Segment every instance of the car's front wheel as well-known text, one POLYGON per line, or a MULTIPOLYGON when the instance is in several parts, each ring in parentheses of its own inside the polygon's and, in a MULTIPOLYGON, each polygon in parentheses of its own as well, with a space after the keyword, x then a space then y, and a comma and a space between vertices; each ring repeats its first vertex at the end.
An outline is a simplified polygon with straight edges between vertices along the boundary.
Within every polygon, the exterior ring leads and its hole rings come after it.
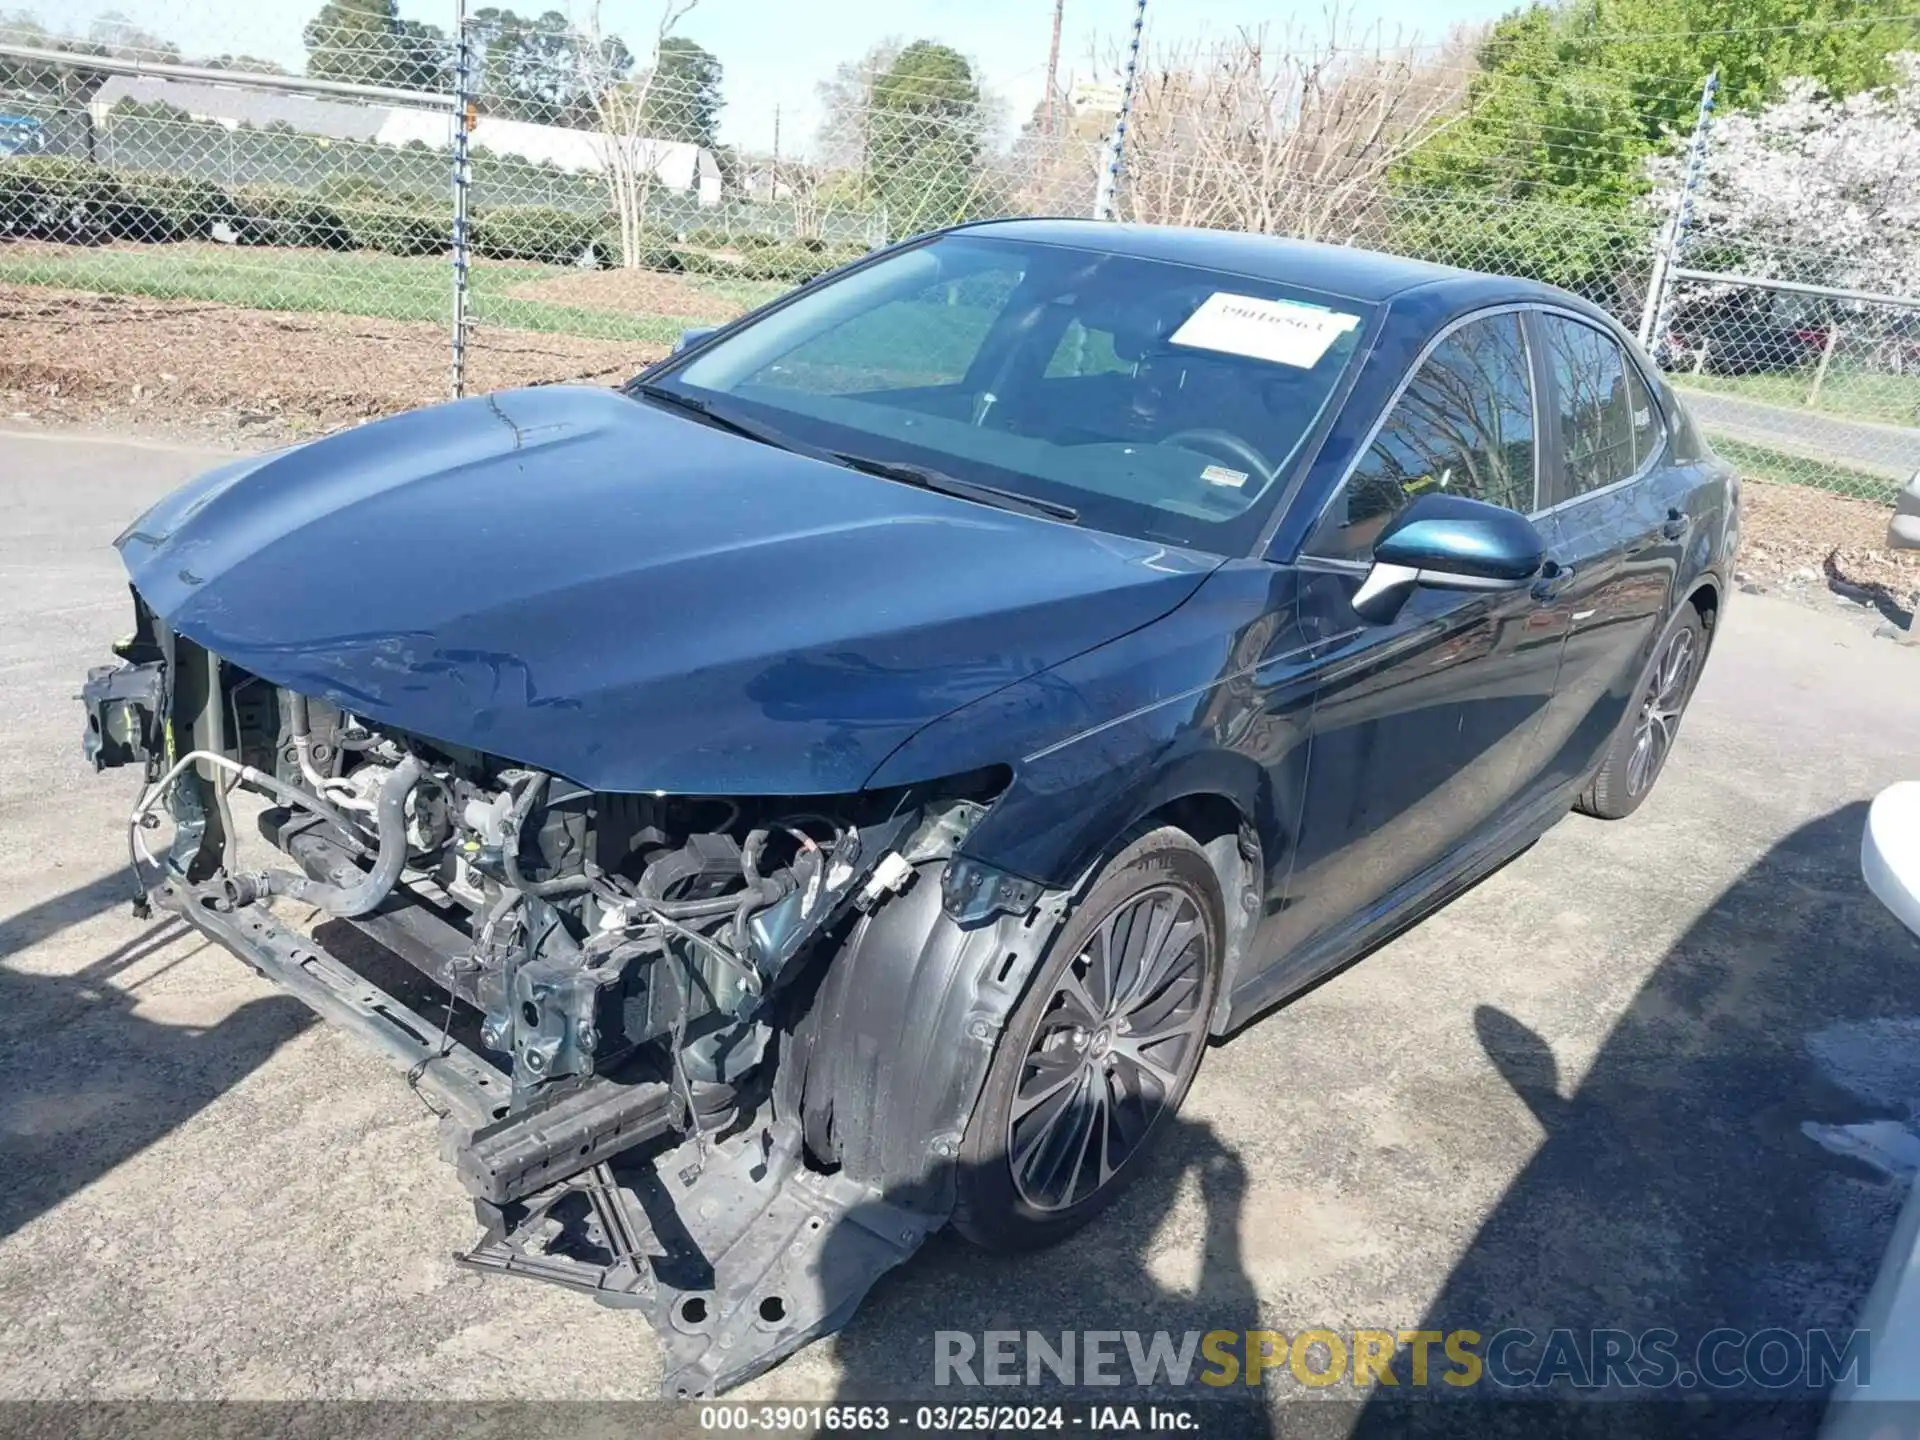
POLYGON ((1204 1051, 1219 972, 1224 923, 1220 887, 1205 854, 1183 831, 1164 826, 1136 839, 1111 860, 1067 919, 1003 1033, 961 1150, 954 1224, 968 1239, 990 1250, 1026 1250, 1056 1242, 1091 1219, 1132 1179, 1186 1093, 1204 1051))
POLYGON ((1646 798, 1663 769, 1700 672, 1705 650, 1705 629, 1699 612, 1689 603, 1672 622, 1654 654, 1634 700, 1587 791, 1579 798, 1578 807, 1584 814, 1607 819, 1620 819, 1634 812, 1646 798))

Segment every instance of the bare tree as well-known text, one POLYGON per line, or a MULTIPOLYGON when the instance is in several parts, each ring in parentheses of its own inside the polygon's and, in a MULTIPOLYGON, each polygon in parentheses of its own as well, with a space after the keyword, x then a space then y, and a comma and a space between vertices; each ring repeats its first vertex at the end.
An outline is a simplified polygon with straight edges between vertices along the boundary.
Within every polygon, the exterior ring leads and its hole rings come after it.
POLYGON ((647 134, 654 111, 650 104, 654 87, 661 82, 660 47, 700 0, 665 0, 644 70, 630 79, 623 75, 627 52, 620 39, 606 35, 600 23, 600 4, 595 0, 581 29, 583 42, 577 47, 583 91, 591 104, 597 131, 596 151, 618 226, 624 268, 642 268, 646 253, 646 223, 666 144, 647 134))
POLYGON ((1398 161, 1460 113, 1464 67, 1420 61, 1413 50, 1387 43, 1377 28, 1357 31, 1338 8, 1328 11, 1324 34, 1289 27, 1273 37, 1264 29, 1240 31, 1231 39, 1146 49, 1126 139, 1125 183, 1118 218, 1350 242, 1376 223, 1388 173, 1398 161))

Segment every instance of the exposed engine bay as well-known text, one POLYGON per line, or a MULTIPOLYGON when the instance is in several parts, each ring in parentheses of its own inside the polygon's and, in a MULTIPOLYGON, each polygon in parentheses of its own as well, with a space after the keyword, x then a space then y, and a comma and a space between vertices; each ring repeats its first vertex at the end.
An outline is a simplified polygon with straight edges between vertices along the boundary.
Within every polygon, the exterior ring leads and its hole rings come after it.
MULTIPOLYGON (((129 846, 140 896, 179 914, 330 1018, 375 1044, 442 1117, 443 1142, 486 1230, 467 1264, 583 1288, 604 1302, 648 1311, 667 1349, 669 1393, 704 1394, 745 1379, 846 1318, 875 1277, 908 1255, 944 1218, 931 1166, 952 1153, 971 1100, 912 1146, 929 1161, 888 1172, 889 1187, 844 1161, 832 1101, 808 1090, 806 1052, 821 1027, 810 1015, 831 957, 854 951, 889 904, 913 910, 876 931, 915 947, 939 918, 967 917, 985 954, 1038 898, 1037 886, 953 858, 1006 776, 993 770, 922 788, 798 798, 595 793, 554 774, 366 722, 341 706, 276 687, 171 634, 141 605, 139 632, 86 681, 87 751, 97 767, 142 765, 148 780, 130 818, 129 846), (413 969, 407 985, 348 963, 327 934, 349 924, 413 969), (240 791, 265 798, 256 826, 273 853, 235 833, 240 791)), ((1017 987, 1000 1000, 969 999, 975 1016, 1010 1007, 1017 987)))
POLYGON ((411 888, 444 913, 460 912, 471 943, 463 958, 484 1046, 510 1069, 516 1103, 565 1078, 614 1070, 650 1041, 670 1040, 669 1054, 689 1108, 692 1083, 735 1084, 760 1062, 767 1040, 766 1008, 806 947, 851 911, 864 912, 906 883, 919 861, 946 855, 983 807, 953 795, 922 807, 903 795, 862 796, 832 813, 800 801, 595 794, 556 777, 400 734, 381 734, 319 702, 269 690, 243 717, 237 736, 240 759, 313 796, 304 818, 359 842, 376 860, 366 881, 341 886, 308 874, 240 869, 220 882, 233 904, 281 894, 351 920, 387 900, 394 855, 411 888))

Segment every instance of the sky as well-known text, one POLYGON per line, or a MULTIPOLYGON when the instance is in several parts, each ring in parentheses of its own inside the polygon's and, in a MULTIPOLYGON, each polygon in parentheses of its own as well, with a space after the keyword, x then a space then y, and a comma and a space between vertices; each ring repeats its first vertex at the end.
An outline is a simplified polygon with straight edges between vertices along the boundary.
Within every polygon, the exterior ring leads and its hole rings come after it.
MULTIPOLYGON (((975 60, 986 88, 1002 97, 1016 122, 1030 114, 1043 93, 1053 0, 700 0, 676 32, 702 43, 725 67, 721 140, 752 151, 771 148, 777 115, 784 150, 804 145, 820 119, 815 86, 841 62, 858 58, 872 44, 888 36, 943 41, 975 60)), ((188 56, 243 52, 270 58, 297 72, 305 58, 299 34, 320 0, 0 0, 0 8, 22 7, 82 32, 103 12, 119 12, 141 28, 175 41, 188 56)), ((1244 26, 1281 30, 1287 21, 1325 33, 1324 12, 1261 0, 1148 0, 1148 32, 1163 43, 1227 35, 1244 26)), ((1487 20, 1512 7, 1513 0, 1346 0, 1347 26, 1380 26, 1389 38, 1436 43, 1456 24, 1487 20)), ((1133 0, 1066 0, 1061 56, 1062 76, 1090 77, 1097 58, 1108 70, 1131 25, 1133 0)), ((659 22, 659 0, 602 0, 602 24, 641 52, 659 22)), ((449 27, 454 0, 400 0, 401 15, 449 27)), ((490 0, 525 14, 556 8, 580 18, 591 0, 490 0)))

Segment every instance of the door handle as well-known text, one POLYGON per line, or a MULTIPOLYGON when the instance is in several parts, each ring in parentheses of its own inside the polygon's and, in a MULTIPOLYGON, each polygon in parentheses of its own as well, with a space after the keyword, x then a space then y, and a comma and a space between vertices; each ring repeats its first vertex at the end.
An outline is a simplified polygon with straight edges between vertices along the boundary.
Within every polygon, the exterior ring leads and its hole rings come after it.
POLYGON ((1575 577, 1575 568, 1547 560, 1544 565, 1540 576, 1532 586, 1531 593, 1534 598, 1541 601, 1549 601, 1555 599, 1570 586, 1575 577))
POLYGON ((1690 516, 1677 507, 1668 508, 1665 520, 1661 527, 1661 534, 1666 538, 1672 540, 1682 539, 1689 533, 1693 522, 1690 516))

